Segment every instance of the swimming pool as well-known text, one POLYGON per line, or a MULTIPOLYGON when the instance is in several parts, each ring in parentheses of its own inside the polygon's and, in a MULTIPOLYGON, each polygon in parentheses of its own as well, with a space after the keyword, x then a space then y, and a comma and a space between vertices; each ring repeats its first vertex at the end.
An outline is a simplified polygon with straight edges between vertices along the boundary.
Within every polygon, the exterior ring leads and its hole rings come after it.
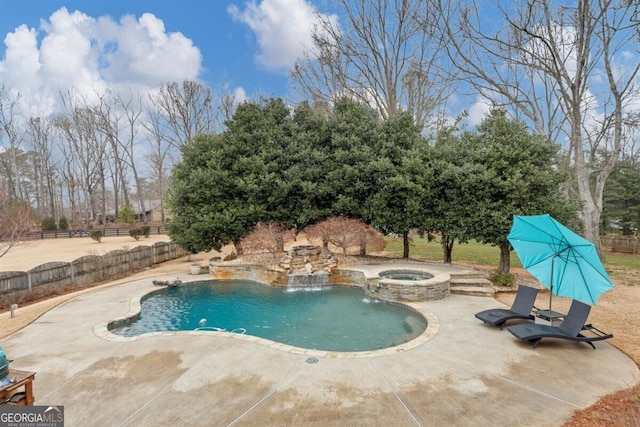
POLYGON ((166 288, 147 294, 141 301, 141 312, 133 318, 110 324, 108 329, 115 334, 130 337, 150 332, 167 331, 196 330, 206 324, 206 329, 246 331, 247 334, 298 347, 321 350, 347 352, 377 350, 402 344, 425 332, 428 323, 423 316, 406 306, 367 299, 362 288, 339 286, 333 286, 292 292, 282 288, 264 286, 250 281, 207 281, 166 288))

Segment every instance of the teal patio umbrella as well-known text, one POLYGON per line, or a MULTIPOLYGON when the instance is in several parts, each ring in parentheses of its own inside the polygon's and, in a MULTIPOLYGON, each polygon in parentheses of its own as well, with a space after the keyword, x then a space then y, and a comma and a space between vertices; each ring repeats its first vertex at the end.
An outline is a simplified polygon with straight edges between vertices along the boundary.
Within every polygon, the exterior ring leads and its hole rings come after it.
POLYGON ((550 289, 549 311, 551 308, 551 301, 552 295, 562 296, 578 300, 588 304, 594 305, 599 297, 614 287, 606 272, 593 243, 583 238, 547 214, 532 216, 514 216, 513 223, 508 239, 518 256, 524 268, 534 276, 546 287, 550 289))

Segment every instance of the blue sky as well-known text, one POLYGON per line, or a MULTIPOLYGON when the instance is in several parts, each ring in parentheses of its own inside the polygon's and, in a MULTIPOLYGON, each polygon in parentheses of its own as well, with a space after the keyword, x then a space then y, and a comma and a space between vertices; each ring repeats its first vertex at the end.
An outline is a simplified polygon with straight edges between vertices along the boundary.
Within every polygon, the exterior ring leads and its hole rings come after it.
MULTIPOLYGON (((189 79, 201 80, 214 91, 224 90, 236 93, 237 97, 291 96, 287 69, 301 53, 313 23, 314 6, 310 0, 97 0, 74 1, 54 0, 0 0, 0 80, 6 85, 20 90, 23 96, 37 100, 49 93, 72 86, 82 91, 114 85, 128 85, 152 87, 163 81, 189 79)), ((50 109, 41 98, 39 107, 45 115, 50 109)), ((316 0, 317 5, 326 7, 326 1, 316 0)))

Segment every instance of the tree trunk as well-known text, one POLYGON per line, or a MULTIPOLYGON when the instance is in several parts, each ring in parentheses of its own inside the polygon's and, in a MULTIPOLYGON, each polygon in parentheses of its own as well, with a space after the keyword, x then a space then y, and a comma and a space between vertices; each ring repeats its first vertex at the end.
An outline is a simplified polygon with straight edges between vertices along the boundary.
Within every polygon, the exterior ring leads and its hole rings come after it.
POLYGON ((443 249, 443 262, 446 264, 452 264, 452 252, 455 240, 449 236, 443 234, 441 241, 441 245, 443 249))
POLYGON ((276 253, 280 253, 284 252, 284 239, 282 233, 280 233, 275 237, 276 243, 276 251, 274 254, 274 258, 276 255, 276 253))
POLYGON ((403 258, 409 258, 409 234, 408 232, 404 232, 403 235, 403 258))
POLYGON ((600 252, 599 229, 600 222, 601 210, 591 191, 590 174, 590 170, 587 166, 584 159, 585 154, 582 145, 582 118, 581 111, 578 105, 574 105, 571 140, 573 148, 577 186, 579 195, 583 204, 580 216, 583 228, 583 236, 595 245, 599 254, 600 252))
POLYGON ((601 215, 601 211, 593 203, 589 203, 583 199, 584 205, 581 213, 582 217, 583 231, 583 236, 594 244, 599 254, 601 251, 600 239, 599 232, 599 224, 601 215))
POLYGON ((499 267, 500 271, 504 272, 505 273, 509 273, 510 269, 510 244, 506 243, 501 245, 500 246, 500 263, 499 267))
POLYGON ((359 246, 359 255, 361 256, 365 256, 366 254, 367 240, 365 235, 360 239, 359 246))
POLYGON ((69 198, 70 210, 70 217, 74 227, 78 226, 77 222, 78 220, 77 215, 78 217, 78 210, 76 204, 76 200, 75 187, 73 181, 67 181, 67 190, 69 198))
POLYGON ((102 196, 101 211, 100 216, 101 214, 102 229, 105 230, 107 226, 107 195, 106 180, 104 168, 103 163, 99 163, 99 175, 100 189, 102 196))
POLYGON ((241 240, 237 240, 233 242, 236 250, 236 254, 239 256, 243 255, 244 253, 244 251, 242 245, 241 240))
POLYGON ((49 216, 58 219, 58 216, 56 215, 55 196, 55 184, 50 171, 47 171, 47 178, 46 183, 49 196, 49 216))

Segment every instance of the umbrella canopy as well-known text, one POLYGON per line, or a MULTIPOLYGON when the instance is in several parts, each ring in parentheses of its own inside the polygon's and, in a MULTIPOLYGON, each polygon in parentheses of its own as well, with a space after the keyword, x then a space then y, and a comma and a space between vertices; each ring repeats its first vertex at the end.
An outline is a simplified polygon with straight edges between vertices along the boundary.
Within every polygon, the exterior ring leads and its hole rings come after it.
POLYGON ((515 250, 524 268, 537 278, 540 282, 551 291, 549 308, 551 311, 551 295, 564 296, 594 305, 599 297, 614 287, 606 272, 593 243, 585 239, 546 214, 534 216, 514 216, 513 224, 508 239, 515 250))

